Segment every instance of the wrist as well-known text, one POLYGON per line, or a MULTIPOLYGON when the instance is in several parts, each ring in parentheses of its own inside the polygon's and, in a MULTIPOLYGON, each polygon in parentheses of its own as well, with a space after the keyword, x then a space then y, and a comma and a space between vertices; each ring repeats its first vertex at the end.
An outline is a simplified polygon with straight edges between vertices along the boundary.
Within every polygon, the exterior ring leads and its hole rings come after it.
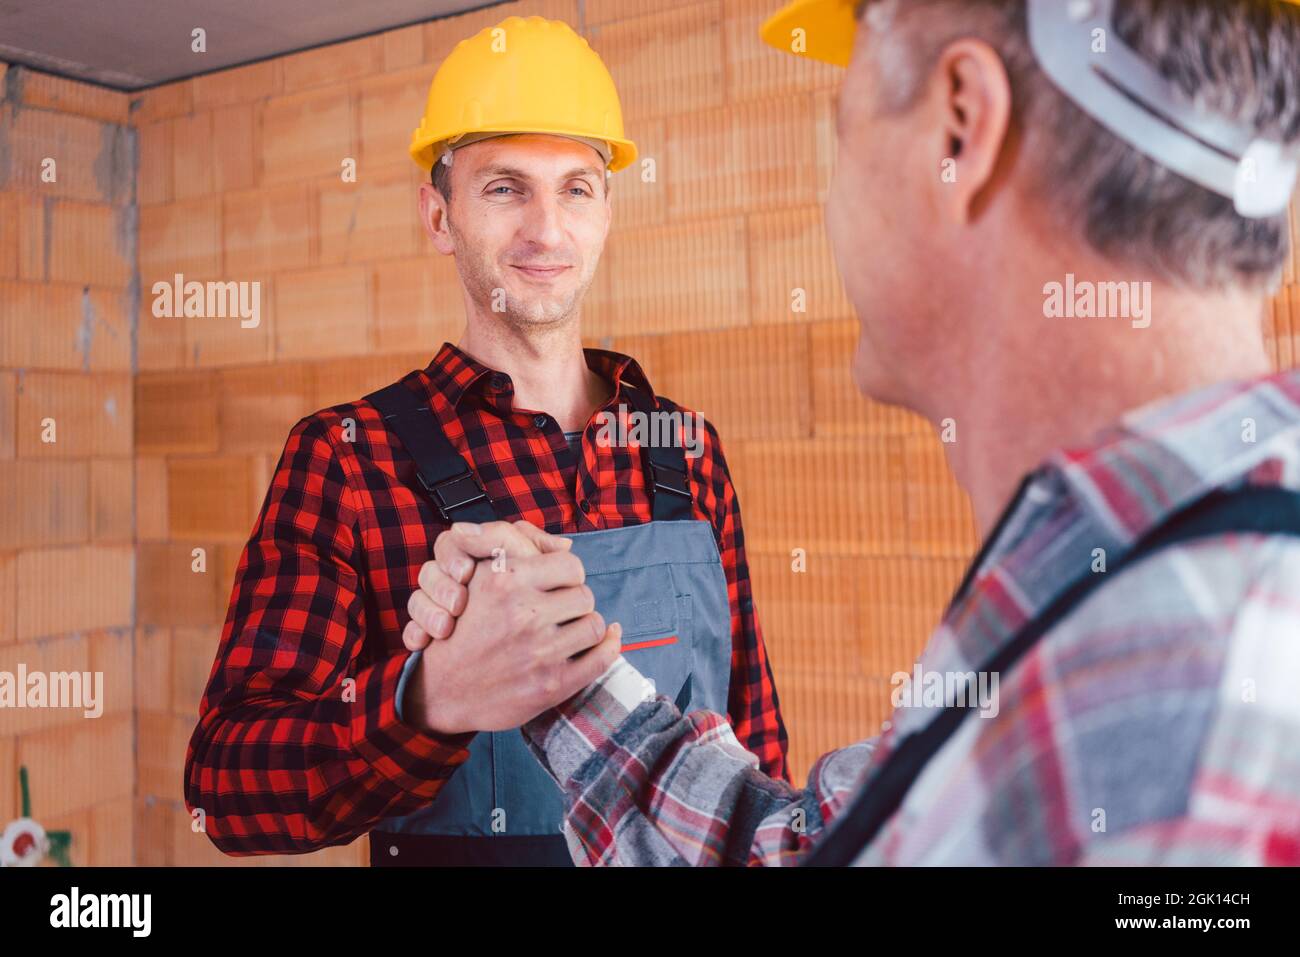
POLYGON ((432 645, 422 652, 405 697, 403 708, 408 723, 422 733, 437 736, 448 736, 462 733, 468 729, 459 727, 452 712, 447 706, 447 696, 441 693, 436 683, 438 671, 432 645))

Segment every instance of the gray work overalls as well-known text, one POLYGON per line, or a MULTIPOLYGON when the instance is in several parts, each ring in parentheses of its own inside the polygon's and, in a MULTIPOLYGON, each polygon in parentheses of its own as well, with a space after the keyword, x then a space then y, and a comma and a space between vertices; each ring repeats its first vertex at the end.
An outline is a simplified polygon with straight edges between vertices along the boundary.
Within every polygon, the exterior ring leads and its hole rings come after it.
MULTIPOLYGON (((653 506, 653 520, 647 524, 572 534, 572 551, 582 559, 597 609, 607 621, 623 624, 622 644, 624 657, 685 712, 705 709, 726 715, 732 654, 731 617, 726 580, 710 522, 694 519, 684 447, 679 443, 670 447, 642 447, 642 458, 653 506)), ((470 755, 426 809, 381 823, 371 834, 371 865, 572 865, 560 830, 565 805, 558 786, 527 749, 518 728, 503 732, 479 733, 470 746, 470 755)), ((402 380, 367 397, 413 459, 427 497, 419 500, 437 510, 428 516, 430 525, 460 521, 483 522, 499 519, 480 481, 445 435, 431 409, 402 380)), ((620 387, 635 411, 649 416, 654 400, 624 383, 620 387)))

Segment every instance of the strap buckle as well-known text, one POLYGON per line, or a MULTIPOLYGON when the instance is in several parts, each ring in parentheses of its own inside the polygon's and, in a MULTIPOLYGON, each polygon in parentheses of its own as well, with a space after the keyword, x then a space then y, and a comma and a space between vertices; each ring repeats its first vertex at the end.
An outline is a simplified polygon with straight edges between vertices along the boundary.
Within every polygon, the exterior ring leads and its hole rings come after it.
POLYGON ((450 513, 454 510, 488 499, 487 493, 473 473, 468 470, 460 475, 432 484, 426 481, 423 473, 417 471, 417 476, 421 485, 429 492, 443 517, 449 522, 455 520, 450 513))
POLYGON ((691 500, 691 493, 687 473, 683 470, 651 461, 650 465, 655 491, 661 490, 691 500))

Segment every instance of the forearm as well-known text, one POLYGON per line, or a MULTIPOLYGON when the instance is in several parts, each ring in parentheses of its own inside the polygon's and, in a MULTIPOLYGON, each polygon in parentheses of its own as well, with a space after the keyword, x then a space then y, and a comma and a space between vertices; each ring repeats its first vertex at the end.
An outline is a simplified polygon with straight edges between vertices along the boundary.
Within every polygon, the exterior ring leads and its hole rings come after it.
POLYGON ((353 687, 344 684, 312 697, 254 692, 257 680, 241 682, 205 704, 187 754, 185 790, 188 807, 203 809, 207 835, 219 849, 229 854, 301 853, 353 840, 387 818, 415 811, 429 803, 466 757, 470 735, 435 737, 418 732, 398 719, 395 704, 396 689, 405 655, 399 655, 362 670, 353 687))
POLYGON ((870 757, 871 745, 857 745, 824 757, 814 769, 809 788, 800 791, 759 771, 757 758, 740 745, 725 717, 703 711, 683 716, 666 697, 655 697, 636 669, 620 658, 606 675, 558 709, 547 712, 523 728, 529 746, 564 789, 568 808, 564 828, 575 861, 587 864, 663 865, 786 865, 799 862, 846 800, 870 757))

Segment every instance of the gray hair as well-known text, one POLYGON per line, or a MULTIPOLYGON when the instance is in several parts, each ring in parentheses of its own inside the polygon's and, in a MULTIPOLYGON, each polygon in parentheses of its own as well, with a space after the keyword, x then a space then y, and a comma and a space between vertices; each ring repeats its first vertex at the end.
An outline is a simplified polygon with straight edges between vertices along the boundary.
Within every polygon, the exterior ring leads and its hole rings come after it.
MULTIPOLYGON (((888 113, 906 110, 919 98, 930 70, 947 44, 967 35, 984 40, 1002 56, 1012 87, 1014 120, 1024 135, 1033 187, 1048 200, 1064 229, 1079 229, 1093 249, 1112 261, 1141 268, 1169 282, 1202 290, 1237 288, 1265 292, 1277 286, 1289 249, 1287 213, 1265 219, 1246 219, 1235 212, 1233 201, 1199 186, 1146 157, 1102 127, 1066 97, 1038 67, 1028 40, 1024 0, 864 0, 880 94, 880 108, 888 113)), ((1271 0, 1121 0, 1115 5, 1115 33, 1184 94, 1233 120, 1251 125, 1257 133, 1291 145, 1300 139, 1300 8, 1271 0)))

